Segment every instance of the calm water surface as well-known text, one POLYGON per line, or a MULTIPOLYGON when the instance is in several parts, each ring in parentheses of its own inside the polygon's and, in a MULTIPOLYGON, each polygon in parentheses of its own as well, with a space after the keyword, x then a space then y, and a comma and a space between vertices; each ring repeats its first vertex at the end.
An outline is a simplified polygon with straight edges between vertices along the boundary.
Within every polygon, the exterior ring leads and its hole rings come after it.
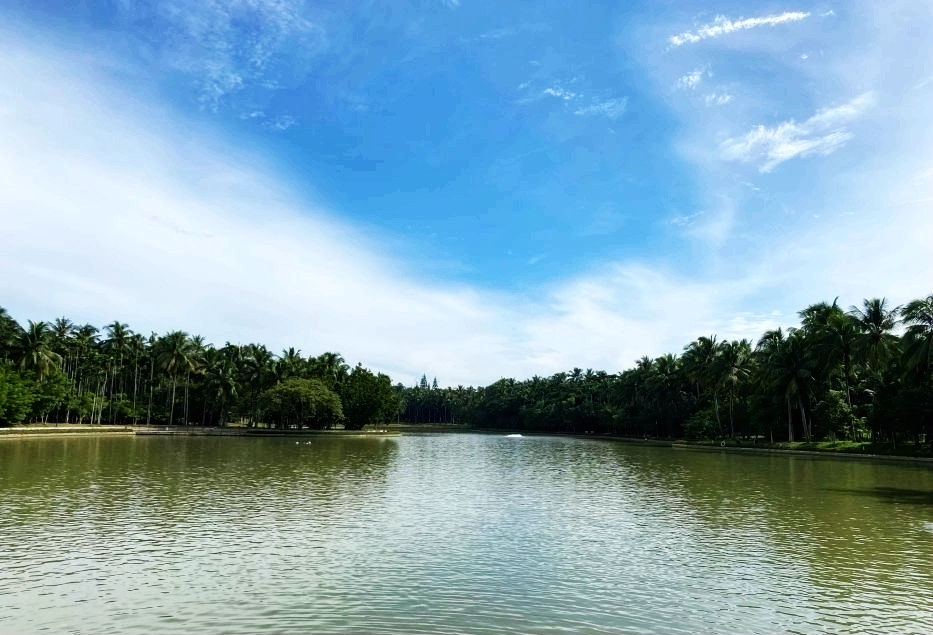
POLYGON ((0 632, 141 633, 580 633, 929 633, 933 632, 933 471, 928 467, 794 457, 707 453, 563 438, 436 434, 385 439, 315 438, 297 445, 294 439, 212 438, 75 438, 0 440, 0 632))

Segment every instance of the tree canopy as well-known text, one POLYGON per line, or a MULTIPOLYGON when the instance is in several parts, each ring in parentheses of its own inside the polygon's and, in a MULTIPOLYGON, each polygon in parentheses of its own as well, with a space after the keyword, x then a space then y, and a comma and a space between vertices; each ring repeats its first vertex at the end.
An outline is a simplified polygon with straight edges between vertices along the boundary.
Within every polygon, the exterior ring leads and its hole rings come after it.
POLYGON ((706 334, 685 345, 681 352, 637 359, 631 368, 616 372, 577 369, 524 380, 505 378, 484 387, 441 387, 425 373, 414 386, 392 385, 389 377, 357 365, 351 369, 337 352, 306 356, 293 346, 276 355, 261 344, 215 346, 183 331, 144 336, 117 320, 100 329, 61 318, 50 323, 28 321, 24 328, 0 307, 0 424, 31 421, 224 425, 234 421, 247 425, 355 429, 397 420, 413 423, 464 423, 475 427, 666 438, 762 438, 770 441, 834 439, 930 442, 933 437, 933 294, 894 308, 883 298, 874 298, 845 310, 835 301, 814 303, 800 311, 800 325, 766 331, 756 341, 723 339, 706 334))

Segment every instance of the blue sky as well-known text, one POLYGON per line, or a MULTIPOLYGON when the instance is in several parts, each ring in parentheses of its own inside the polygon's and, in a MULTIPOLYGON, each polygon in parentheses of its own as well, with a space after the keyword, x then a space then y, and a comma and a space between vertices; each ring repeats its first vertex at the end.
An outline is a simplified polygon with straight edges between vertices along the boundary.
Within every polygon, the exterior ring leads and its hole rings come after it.
POLYGON ((425 371, 444 384, 486 383, 504 375, 548 374, 574 366, 620 370, 641 355, 675 351, 700 334, 755 338, 766 327, 791 324, 802 305, 839 296, 845 306, 881 294, 899 303, 933 291, 931 199, 933 195, 933 10, 926 3, 511 3, 507 2, 311 3, 246 0, 230 2, 7 2, 0 11, 0 129, 5 186, 0 201, 4 305, 16 318, 49 319, 60 314, 101 324, 119 317, 141 332, 183 327, 216 341, 263 341, 275 348, 295 344, 308 353, 335 349, 408 383, 425 371))

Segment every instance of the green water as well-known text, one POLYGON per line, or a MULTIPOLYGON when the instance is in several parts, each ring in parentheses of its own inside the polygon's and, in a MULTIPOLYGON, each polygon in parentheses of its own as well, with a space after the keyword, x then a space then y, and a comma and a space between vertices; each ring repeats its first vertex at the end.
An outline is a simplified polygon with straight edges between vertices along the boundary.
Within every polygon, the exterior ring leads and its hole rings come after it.
POLYGON ((374 439, 317 437, 306 440, 257 438, 56 438, 0 440, 0 632, 109 633, 620 633, 933 632, 933 472, 929 467, 798 457, 721 454, 562 438, 451 434, 374 439))

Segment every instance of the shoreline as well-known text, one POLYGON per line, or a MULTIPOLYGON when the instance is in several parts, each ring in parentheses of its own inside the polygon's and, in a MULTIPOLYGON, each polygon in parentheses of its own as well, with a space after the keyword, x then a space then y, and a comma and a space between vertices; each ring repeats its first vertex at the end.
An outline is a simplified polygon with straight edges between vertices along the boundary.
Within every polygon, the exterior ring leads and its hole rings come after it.
POLYGON ((0 439, 8 438, 13 439, 43 437, 88 436, 92 435, 105 436, 214 436, 237 437, 301 437, 324 436, 363 437, 398 437, 402 433, 384 428, 369 430, 278 430, 274 429, 229 427, 225 428, 190 426, 153 426, 74 424, 33 425, 5 428, 0 428, 0 439))
POLYGON ((715 445, 710 442, 693 442, 681 440, 673 440, 669 441, 654 439, 647 439, 607 435, 570 435, 582 439, 594 439, 619 442, 637 445, 644 445, 669 448, 679 450, 715 452, 727 452, 764 455, 796 455, 813 457, 867 460, 873 460, 887 462, 904 462, 933 465, 933 457, 914 456, 855 452, 829 449, 822 450, 814 449, 797 449, 762 446, 758 447, 730 445, 715 445))
POLYGON ((798 449, 762 446, 715 445, 711 442, 693 442, 681 440, 667 440, 609 435, 585 435, 552 433, 518 430, 471 429, 465 426, 426 426, 422 429, 413 424, 404 425, 390 424, 381 429, 367 430, 281 430, 261 428, 178 426, 145 426, 81 424, 47 424, 0 428, 0 439, 17 439, 43 437, 73 437, 93 435, 106 436, 212 436, 235 437, 308 437, 322 436, 395 438, 404 434, 420 434, 469 433, 492 434, 518 433, 528 436, 569 436, 573 438, 606 441, 690 451, 725 452, 761 455, 784 455, 910 463, 933 466, 933 457, 854 452, 830 449, 798 449))
POLYGON ((134 426, 116 425, 76 424, 47 424, 43 425, 33 425, 4 428, 0 428, 0 439, 9 438, 49 437, 54 436, 85 436, 92 435, 115 436, 131 436, 135 434, 134 426))

